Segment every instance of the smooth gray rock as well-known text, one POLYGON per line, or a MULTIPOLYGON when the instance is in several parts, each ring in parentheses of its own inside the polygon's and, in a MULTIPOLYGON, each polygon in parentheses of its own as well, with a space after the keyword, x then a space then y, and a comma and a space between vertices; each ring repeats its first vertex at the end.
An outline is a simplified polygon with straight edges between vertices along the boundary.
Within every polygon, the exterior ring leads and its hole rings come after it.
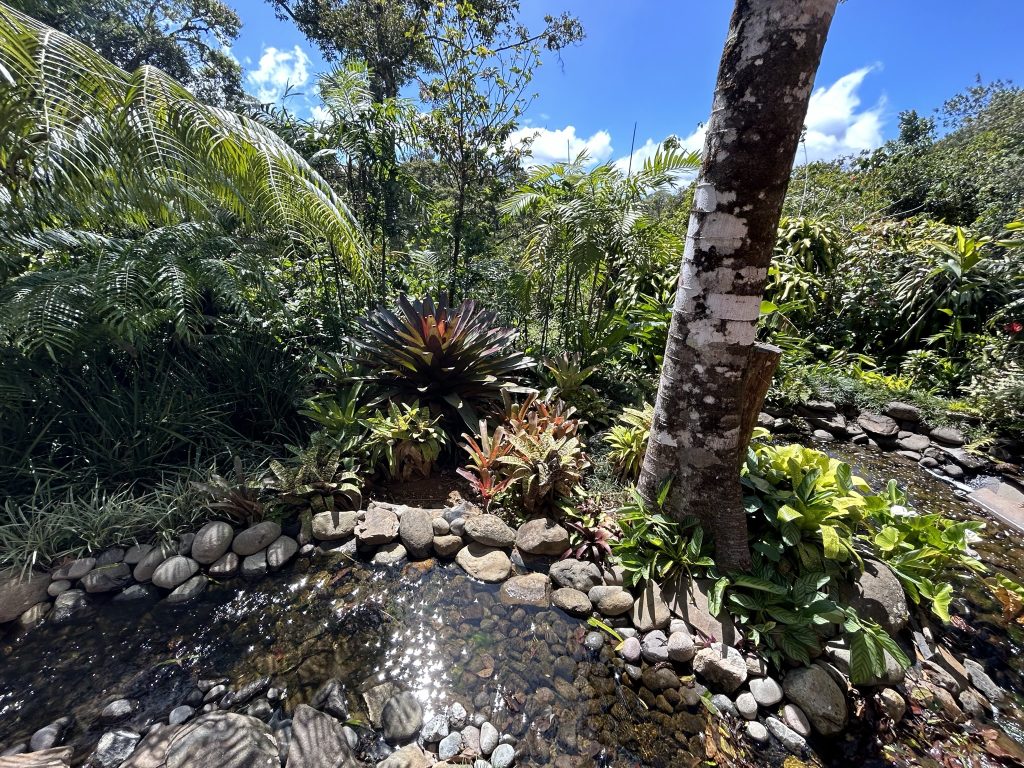
POLYGON ((421 731, 421 737, 424 743, 435 743, 449 735, 450 730, 447 716, 443 714, 438 714, 433 716, 430 720, 426 722, 421 731))
POLYGON ((860 414, 857 419, 857 424, 870 436, 876 438, 888 439, 895 438, 899 431, 899 427, 895 420, 888 416, 865 411, 860 414))
POLYGON ((371 561, 374 565, 389 566, 397 565, 407 560, 408 556, 407 549, 402 543, 397 541, 380 546, 376 553, 372 557, 371 561))
POLYGON ((202 574, 197 574, 186 581, 171 592, 166 599, 167 603, 175 604, 189 602, 197 597, 205 590, 208 583, 207 577, 202 574))
POLYGON ((51 597, 55 597, 71 588, 72 584, 69 580, 59 580, 55 581, 52 581, 48 586, 46 590, 47 594, 51 597))
POLYGON ((266 556, 268 568, 270 572, 276 572, 280 570, 297 554, 299 547, 298 542, 294 539, 285 535, 281 535, 268 546, 266 556))
POLYGON ((279 524, 273 521, 263 521, 240 532, 234 537, 231 546, 233 552, 243 558, 257 553, 264 549, 281 536, 281 528, 279 524))
POLYGON ((227 579, 236 575, 240 568, 241 562, 239 556, 233 552, 228 552, 208 567, 208 572, 211 577, 218 579, 227 579))
POLYGON ((251 555, 246 556, 242 561, 241 570, 243 577, 250 578, 257 578, 268 573, 268 567, 266 555, 266 551, 264 550, 251 555))
POLYGON ((459 702, 455 702, 449 707, 448 714, 449 725, 452 730, 460 730, 465 726, 468 717, 468 713, 464 706, 459 702))
POLYGON ((619 652, 625 661, 630 664, 635 664, 640 661, 642 653, 642 646, 640 640, 636 637, 631 637, 624 640, 619 652))
POLYGON ((468 537, 477 542, 486 546, 505 548, 511 548, 516 540, 516 532, 509 527, 501 518, 491 514, 481 514, 466 518, 465 525, 465 532, 468 537))
POLYGON ((309 768, 355 768, 360 764, 356 759, 346 737, 343 724, 332 717, 301 703, 294 711, 289 743, 287 765, 309 768))
POLYGON ((884 414, 896 420, 915 423, 920 421, 922 415, 920 409, 915 405, 899 401, 893 401, 888 404, 884 410, 884 414))
POLYGON ((433 538, 433 549, 438 556, 444 558, 449 558, 457 554, 463 546, 463 541, 461 537, 453 534, 446 534, 442 535, 435 535, 433 538))
POLYGON ((461 732, 453 732, 441 739, 438 745, 438 756, 443 762, 452 759, 462 751, 463 747, 463 738, 461 732))
POLYGON ((500 744, 491 755, 490 762, 493 768, 508 768, 515 763, 515 750, 511 745, 505 744, 500 744))
POLYGON ((436 536, 442 536, 450 533, 450 524, 443 516, 432 517, 431 523, 432 533, 436 536))
POLYGON ((733 701, 727 696, 723 694, 714 694, 711 698, 711 704, 718 711, 720 715, 729 715, 735 718, 739 718, 739 713, 733 701))
POLYGON ((60 623, 66 621, 75 613, 85 608, 89 605, 86 594, 83 590, 71 589, 62 593, 56 598, 53 609, 50 616, 50 620, 56 623, 60 623))
POLYGON ((587 633, 584 638, 584 646, 589 650, 596 653, 600 651, 605 644, 606 640, 605 635, 601 632, 594 630, 587 633))
POLYGON ((770 678, 759 678, 751 680, 749 684, 750 691, 757 704, 766 708, 771 707, 779 703, 783 697, 783 692, 782 687, 776 680, 770 678))
POLYGON ((971 658, 965 658, 963 664, 967 672, 968 678, 972 686, 987 698, 990 702, 1001 703, 1006 697, 1005 691, 989 677, 983 666, 971 658))
POLYGON ((907 708, 906 702, 902 695, 897 691, 891 688, 883 688, 878 695, 878 699, 880 707, 884 714, 888 717, 895 723, 900 722, 905 715, 907 708))
POLYGON ((600 585, 591 588, 588 593, 589 598, 599 613, 608 617, 616 617, 632 611, 635 599, 631 593, 620 586, 600 585))
POLYGON ((201 527, 191 545, 191 557, 197 562, 203 565, 211 565, 228 552, 234 537, 234 531, 231 525, 223 521, 212 521, 201 527))
POLYGON ((105 706, 101 713, 100 718, 104 723, 114 723, 119 722, 127 718, 135 712, 138 708, 138 702, 127 699, 118 699, 105 706))
POLYGON ((175 555, 167 559, 156 568, 152 576, 152 583, 156 586, 163 589, 172 590, 183 584, 198 572, 199 564, 191 558, 179 555, 175 555))
POLYGON ((706 579, 694 580, 684 574, 666 584, 661 594, 673 616, 685 620, 686 624, 694 630, 697 635, 730 645, 739 644, 740 636, 732 619, 724 608, 716 616, 710 613, 708 605, 708 594, 713 585, 713 581, 706 579))
POLYGON ((123 562, 126 553, 125 549, 118 547, 110 547, 99 554, 96 558, 96 567, 111 565, 123 562))
POLYGON ((592 610, 592 605, 589 598, 586 593, 570 587, 563 587, 553 591, 551 595, 551 600, 552 604, 572 615, 579 616, 589 615, 592 610))
POLYGON ((943 445, 955 447, 959 447, 964 445, 966 441, 964 434, 959 430, 951 427, 938 427, 931 430, 929 434, 932 440, 943 445))
MULTIPOLYGON (((434 519, 427 509, 410 508, 405 510, 400 521, 399 530, 399 536, 403 545, 413 559, 421 560, 430 556, 433 543, 434 532, 434 519)), ((438 518, 442 523, 444 518, 438 518)), ((441 535, 447 533, 446 529, 441 535)), ((448 528, 447 523, 444 528, 448 528)))
POLYGON ((752 720, 756 719, 758 712, 758 703, 753 695, 749 692, 742 692, 736 699, 735 706, 740 716, 747 720, 752 720))
POLYGON ((812 731, 810 723, 801 709, 793 703, 786 703, 781 710, 782 720, 787 726, 800 735, 804 737, 809 737, 812 731))
POLYGON ((897 440, 897 444, 902 450, 920 453, 927 449, 931 443, 930 439, 925 435, 911 434, 910 436, 901 438, 897 440))
POLYGON ((80 584, 89 594, 111 592, 121 590, 132 582, 131 569, 126 563, 121 562, 98 567, 85 575, 81 580, 80 584))
POLYGON ((806 747, 806 742, 804 738, 775 717, 768 717, 766 720, 767 727, 771 734, 781 742, 786 749, 795 754, 801 754, 806 747))
POLYGON ((502 581, 508 577, 511 572, 512 566, 511 560, 502 549, 488 547, 476 542, 472 542, 459 550, 456 556, 456 562, 471 576, 485 582, 495 583, 502 581))
POLYGON ((540 573, 532 573, 524 575, 509 577, 501 586, 499 593, 499 600, 503 605, 512 606, 524 605, 545 608, 549 607, 550 601, 551 582, 547 575, 540 573))
POLYGON ((34 732, 29 741, 30 751, 41 751, 62 744, 66 735, 74 723, 72 717, 66 716, 58 719, 34 732))
POLYGON ((21 626, 28 628, 34 627, 40 623, 51 610, 52 604, 48 601, 43 601, 33 606, 26 611, 19 617, 18 622, 21 626))
POLYGON ((151 550, 155 547, 151 544, 136 544, 128 548, 125 554, 123 562, 133 567, 139 563, 151 550))
POLYGON ((825 670, 817 666, 812 666, 788 671, 783 681, 783 687, 786 697, 804 712, 815 731, 825 736, 841 733, 846 727, 848 720, 848 710, 845 694, 825 670))
POLYGON ((169 713, 168 722, 171 725, 179 725, 190 719, 195 713, 195 709, 188 705, 183 705, 176 707, 169 713))
POLYGON ((586 593, 603 582, 600 568, 594 563, 573 558, 567 558, 550 565, 549 574, 552 581, 559 587, 568 587, 586 593))
POLYGON ((81 578, 96 566, 96 559, 92 557, 79 558, 61 567, 50 575, 53 580, 59 580, 63 579, 75 581, 81 578))
POLYGON ((735 648, 718 643, 714 644, 697 652, 693 660, 693 670, 712 685, 727 693, 731 693, 738 689, 747 679, 748 673, 746 662, 743 656, 735 648))
POLYGON ((677 630, 671 632, 668 638, 668 655, 671 660, 682 663, 692 660, 696 653, 696 648, 692 637, 688 631, 684 630, 677 630))
POLYGON ((382 732, 387 742, 394 744, 402 744, 412 739, 419 731, 423 724, 423 712, 421 704, 412 692, 402 692, 392 697, 385 703, 381 713, 382 732))
MULTIPOLYGON (((33 606, 48 599, 48 588, 51 582, 50 576, 43 573, 30 572, 23 575, 20 569, 11 568, 0 572, 0 623, 16 620, 20 615, 33 606)), ((52 579, 54 581, 70 581, 70 579, 52 579)))
POLYGON ((173 549, 170 545, 164 544, 150 550, 139 562, 133 569, 133 576, 136 581, 141 582, 149 582, 157 568, 168 558, 175 554, 173 549))
POLYGON ((637 630, 642 633, 657 629, 662 629, 668 627, 671 617, 670 608, 662 597, 660 587, 649 581, 641 593, 636 599, 632 611, 632 623, 637 630))
POLYGON ((312 706, 328 713, 343 722, 349 720, 349 709, 345 684, 339 678, 331 678, 324 682, 314 695, 311 701, 312 706))
POLYGON ((117 729, 104 733, 100 738, 90 764, 102 768, 117 768, 130 756, 141 739, 141 735, 134 731, 126 729, 117 729))
POLYGON ((878 622, 890 635, 896 635, 904 628, 909 620, 909 611, 904 589, 896 576, 888 566, 877 560, 865 559, 863 572, 859 574, 852 585, 844 584, 840 591, 843 603, 855 609, 859 616, 878 622))
POLYGON ((517 531, 515 540, 516 546, 521 552, 535 555, 550 556, 559 556, 569 548, 569 535, 566 529, 553 521, 546 518, 541 518, 528 521, 522 524, 517 531))
POLYGON ((756 743, 763 744, 767 742, 769 738, 769 734, 765 726, 755 720, 752 720, 746 723, 746 733, 749 738, 756 743))
POLYGON ((346 511, 335 510, 317 513, 312 519, 312 531, 315 538, 321 541, 333 541, 347 539, 353 535, 359 518, 359 513, 354 511, 346 511))
POLYGON ((642 656, 644 660, 651 664, 655 664, 666 662, 669 658, 668 639, 663 631, 659 630, 654 630, 647 633, 642 637, 641 642, 642 656))
POLYGON ((253 717, 227 712, 211 712, 202 715, 181 727, 171 738, 167 747, 165 758, 166 768, 261 768, 280 768, 280 760, 276 743, 267 725, 253 717))
POLYGON ((494 725, 489 722, 484 722, 480 729, 480 752, 485 756, 490 755, 497 747, 499 743, 500 735, 494 725))
POLYGON ((133 584, 117 595, 112 599, 116 602, 127 602, 143 600, 158 600, 162 593, 150 584, 133 584))

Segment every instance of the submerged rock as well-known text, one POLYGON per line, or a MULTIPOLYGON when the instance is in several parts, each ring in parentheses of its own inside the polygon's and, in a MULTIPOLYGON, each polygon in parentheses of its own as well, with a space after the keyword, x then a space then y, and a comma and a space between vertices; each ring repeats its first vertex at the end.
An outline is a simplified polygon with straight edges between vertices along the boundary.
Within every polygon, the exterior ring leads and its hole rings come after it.
MULTIPOLYGON (((11 568, 0 572, 0 623, 12 621, 34 605, 48 599, 48 588, 52 578, 46 574, 30 572, 23 575, 19 569, 11 568)), ((52 579, 56 581, 61 579, 52 579)))
POLYGON ((421 704, 412 692, 402 692, 392 697, 385 703, 381 713, 381 724, 384 737, 389 743, 396 744, 404 743, 412 739, 419 731, 423 724, 423 712, 421 704))
POLYGON ((105 733, 101 736, 91 760, 91 764, 101 768, 115 768, 120 765, 131 755, 141 738, 140 734, 128 729, 117 729, 105 733))
POLYGON ((98 567, 84 576, 80 583, 88 593, 103 593, 121 590, 132 582, 131 569, 127 564, 120 562, 119 563, 98 567))
POLYGON ((502 581, 508 577, 512 568, 511 560, 502 549, 493 548, 474 542, 460 549, 456 557, 456 562, 471 576, 485 582, 495 583, 502 581))
POLYGON ((545 608, 549 606, 551 582, 547 575, 538 573, 533 573, 525 575, 514 576, 505 581, 502 585, 499 592, 499 598, 502 604, 511 606, 524 605, 545 608))
POLYGON ((209 712, 183 726, 171 737, 165 753, 165 764, 166 768, 258 768, 280 768, 280 760, 276 743, 267 725, 253 717, 227 712, 209 712))
POLYGON ((575 616, 584 616, 589 614, 593 608, 589 598, 586 593, 569 587, 562 587, 551 593, 551 602, 557 607, 575 616))
POLYGON ((309 768, 355 768, 359 765, 346 738, 343 725, 339 721, 304 704, 300 704, 296 708, 292 717, 291 735, 289 741, 287 765, 309 768))

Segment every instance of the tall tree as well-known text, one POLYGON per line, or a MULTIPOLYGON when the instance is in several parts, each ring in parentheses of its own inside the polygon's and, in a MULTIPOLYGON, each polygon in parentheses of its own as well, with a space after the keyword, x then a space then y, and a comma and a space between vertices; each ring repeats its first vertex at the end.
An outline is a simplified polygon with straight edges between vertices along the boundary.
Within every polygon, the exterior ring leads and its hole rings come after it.
POLYGON ((144 65, 157 67, 185 86, 204 102, 221 106, 236 106, 244 96, 241 80, 241 68, 227 48, 239 35, 241 22, 236 12, 224 0, 66 0, 56 3, 46 0, 8 0, 8 5, 82 42, 122 69, 133 71, 144 65))
POLYGON ((755 391, 764 358, 755 347, 755 329, 779 219, 816 72, 837 0, 736 0, 722 57, 692 209, 656 404, 654 421, 639 483, 640 493, 653 504, 664 481, 672 481, 666 509, 676 519, 695 514, 714 536, 717 563, 725 569, 749 567, 750 557, 745 514, 738 472, 748 439, 749 410, 761 408, 755 391))

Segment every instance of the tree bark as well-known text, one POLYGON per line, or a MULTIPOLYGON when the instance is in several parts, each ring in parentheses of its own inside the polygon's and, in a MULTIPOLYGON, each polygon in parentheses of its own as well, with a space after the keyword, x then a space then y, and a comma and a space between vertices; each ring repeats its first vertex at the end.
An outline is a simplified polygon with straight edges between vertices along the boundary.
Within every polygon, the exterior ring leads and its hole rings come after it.
POLYGON ((639 482, 641 496, 653 503, 663 482, 673 482, 665 510, 678 520, 694 514, 714 538, 717 564, 725 570, 750 567, 745 510, 737 469, 747 445, 743 422, 744 384, 755 344, 755 329, 781 211, 816 72, 837 0, 737 0, 723 53, 693 203, 656 404, 654 422, 639 482))

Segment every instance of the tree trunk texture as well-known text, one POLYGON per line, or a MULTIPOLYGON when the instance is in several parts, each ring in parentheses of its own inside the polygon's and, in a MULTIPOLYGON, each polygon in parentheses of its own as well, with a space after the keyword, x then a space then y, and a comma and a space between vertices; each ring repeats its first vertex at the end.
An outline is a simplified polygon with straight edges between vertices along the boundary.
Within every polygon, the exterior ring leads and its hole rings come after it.
POLYGON ((694 198, 657 399, 653 427, 639 482, 640 494, 652 502, 664 481, 673 482, 666 509, 676 520, 695 514, 714 539, 717 565, 727 570, 749 568, 750 556, 738 469, 750 434, 745 432, 744 409, 746 382, 763 382, 763 374, 747 376, 754 356, 755 329, 781 211, 816 72, 837 0, 737 0, 723 53, 694 198))

